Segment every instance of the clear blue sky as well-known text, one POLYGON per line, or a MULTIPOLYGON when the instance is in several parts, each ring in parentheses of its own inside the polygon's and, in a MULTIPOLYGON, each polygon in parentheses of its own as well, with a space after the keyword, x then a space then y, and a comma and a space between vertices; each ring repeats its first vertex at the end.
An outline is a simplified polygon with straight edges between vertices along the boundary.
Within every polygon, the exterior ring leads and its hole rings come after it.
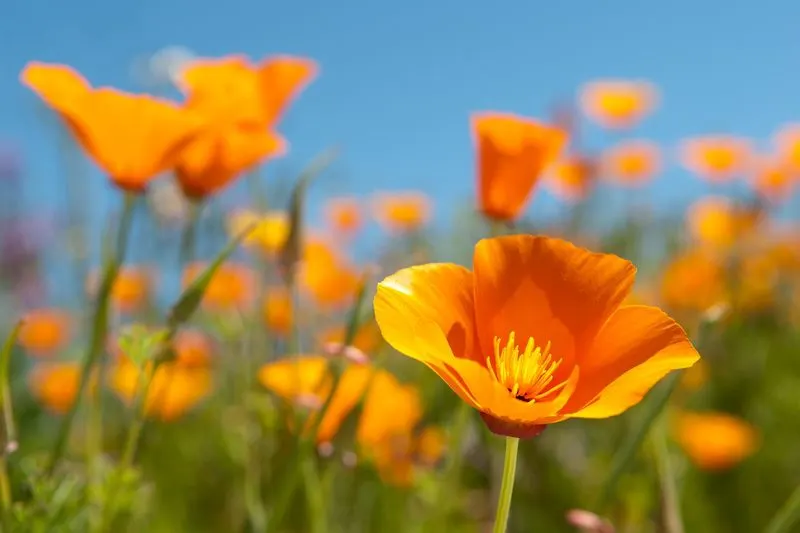
MULTIPOLYGON (((432 194, 444 212, 457 201, 467 199, 473 190, 473 158, 468 126, 469 112, 491 109, 542 117, 555 98, 573 95, 581 82, 598 77, 648 78, 662 87, 663 105, 636 133, 669 146, 686 134, 721 131, 745 134, 763 142, 779 124, 800 118, 800 3, 790 0, 763 3, 739 0, 601 1, 596 0, 479 2, 447 0, 274 2, 263 0, 4 0, 0 13, 0 138, 18 141, 29 163, 27 200, 46 203, 60 189, 52 134, 37 112, 36 101, 16 80, 27 60, 62 62, 75 66, 93 82, 135 89, 129 70, 133 60, 169 45, 183 45, 205 56, 242 52, 258 57, 275 52, 307 55, 319 61, 323 72, 292 109, 281 128, 293 145, 285 165, 294 168, 325 147, 338 143, 345 150, 334 177, 341 191, 365 192, 375 189, 420 189, 432 194)), ((701 189, 697 183, 673 165, 653 187, 664 207, 701 189)), ((594 129, 588 140, 597 148, 609 139, 594 129)))

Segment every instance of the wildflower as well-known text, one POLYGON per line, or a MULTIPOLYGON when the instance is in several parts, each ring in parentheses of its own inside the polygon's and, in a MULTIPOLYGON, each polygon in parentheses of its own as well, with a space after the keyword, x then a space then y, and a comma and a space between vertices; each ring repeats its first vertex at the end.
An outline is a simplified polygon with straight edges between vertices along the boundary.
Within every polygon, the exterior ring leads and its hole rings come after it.
POLYGON ((776 149, 777 157, 781 164, 791 171, 795 175, 800 175, 800 124, 788 124, 779 130, 774 137, 774 144, 776 149))
POLYGON ((476 153, 478 208, 484 215, 492 219, 505 221, 517 219, 524 209, 538 181, 543 177, 545 169, 556 160, 567 142, 567 133, 559 128, 511 114, 491 113, 483 113, 472 116, 472 127, 476 153))
POLYGON ((731 200, 725 197, 715 196, 707 196, 696 201, 689 209, 687 213, 687 224, 690 233, 698 243, 720 250, 727 250, 739 242, 744 237, 751 233, 758 222, 759 216, 758 211, 738 206, 731 200))
POLYGON ((273 332, 282 336, 288 336, 291 332, 291 330, 294 320, 293 304, 291 294, 285 289, 279 288, 275 288, 267 291, 264 301, 264 307, 263 311, 265 325, 273 332))
POLYGON ((691 250, 674 258, 667 267, 662 275, 661 290, 661 297, 664 304, 671 309, 681 309, 702 312, 726 300, 726 278, 724 265, 720 259, 708 253, 698 250, 691 250))
POLYGON ((640 185, 650 181, 654 176, 660 172, 661 163, 660 148, 652 142, 640 140, 633 140, 620 143, 604 152, 602 160, 603 174, 621 185, 640 185))
POLYGON ((656 88, 650 83, 641 81, 605 80, 588 83, 582 87, 579 96, 580 105, 586 115, 602 126, 611 129, 625 129, 634 127, 648 114, 655 108, 658 97, 656 88))
POLYGON ((416 438, 415 447, 415 454, 420 462, 424 465, 433 467, 440 462, 446 450, 447 442, 447 434, 439 427, 433 426, 429 426, 422 429, 416 438))
POLYGON ((350 197, 331 198, 327 203, 325 209, 325 215, 328 224, 338 235, 351 236, 359 230, 362 225, 362 210, 361 202, 356 198, 350 197))
POLYGON ((615 415, 636 404, 657 381, 672 370, 690 367, 699 357, 680 326, 656 307, 620 305, 632 288, 636 268, 629 262, 612 255, 592 253, 562 240, 538 236, 521 235, 481 240, 475 247, 472 271, 454 264, 431 264, 404 269, 380 282, 374 303, 376 319, 386 341, 398 351, 420 361, 436 372, 462 400, 478 410, 491 431, 513 437, 533 437, 547 425, 569 418, 603 418, 615 415))
POLYGON ((675 424, 675 435, 678 442, 692 462, 701 470, 723 470, 731 468, 755 452, 758 446, 758 432, 753 426, 741 419, 724 413, 710 412, 684 412, 679 415, 675 424))
POLYGON ((421 192, 394 192, 377 194, 372 198, 372 212, 375 219, 386 231, 394 233, 406 233, 418 230, 428 222, 431 216, 432 206, 430 198, 421 192))
MULTIPOLYGON (((359 325, 350 344, 365 354, 374 354, 381 344, 383 339, 377 324, 374 320, 370 320, 359 325)), ((340 326, 324 330, 320 335, 319 341, 321 345, 337 344, 341 345, 345 341, 346 331, 346 327, 340 326)))
POLYGON ((72 320, 69 314, 64 310, 42 308, 30 311, 25 314, 23 323, 20 329, 18 339, 19 345, 32 355, 40 357, 50 357, 67 345, 70 339, 72 326, 72 320))
POLYGON ((150 181, 174 165, 179 151, 207 126, 201 117, 169 101, 142 94, 131 94, 105 87, 94 89, 73 70, 65 66, 33 62, 26 66, 21 76, 23 83, 39 94, 41 98, 61 116, 82 148, 104 171, 116 186, 127 191, 142 192, 150 181))
POLYGON ((173 347, 175 351, 177 365, 187 368, 193 368, 206 367, 210 364, 213 347, 210 339, 203 333, 199 331, 186 329, 178 332, 173 341, 173 347))
POLYGON ((304 291, 321 307, 330 308, 342 307, 350 302, 357 292, 361 282, 362 274, 331 248, 329 244, 320 239, 309 239, 304 245, 301 267, 299 273, 299 282, 304 291))
POLYGON ((29 376, 29 386, 33 394, 47 409, 56 414, 64 414, 69 411, 76 398, 80 381, 81 368, 77 363, 72 362, 68 363, 47 363, 36 365, 29 376))
MULTIPOLYGON (((113 305, 120 313, 134 313, 140 310, 146 303, 150 294, 152 280, 148 268, 129 265, 120 269, 112 287, 110 299, 113 305)), ((92 296, 96 295, 100 281, 99 272, 94 272, 90 275, 87 285, 87 292, 92 296)))
POLYGON ((792 173, 791 169, 782 163, 768 159, 763 159, 753 164, 753 173, 751 177, 751 185, 760 198, 772 204, 776 204, 784 202, 788 200, 796 183, 796 175, 792 173))
POLYGON ((546 182, 550 191, 563 200, 570 202, 577 202, 586 198, 594 185, 597 170, 595 162, 586 157, 578 155, 571 155, 559 160, 550 167, 549 178, 546 182))
POLYGON ((748 166, 752 155, 752 148, 750 142, 745 139, 731 136, 718 135, 690 138, 682 142, 680 149, 680 158, 683 164, 687 169, 712 183, 720 183, 727 182, 744 173, 748 166))
MULTIPOLYGON (((254 302, 254 289, 256 282, 255 274, 247 267, 238 263, 228 262, 221 265, 212 277, 203 296, 202 305, 208 309, 216 311, 227 311, 245 308, 254 302)), ((207 265, 195 262, 187 266, 183 276, 183 286, 186 287, 204 271, 207 265)))
POLYGON ((286 243, 290 230, 290 224, 288 214, 282 211, 271 211, 261 215, 251 210, 240 210, 233 213, 228 220, 228 228, 231 236, 239 235, 249 227, 256 225, 244 240, 243 245, 259 250, 268 255, 276 255, 282 250, 286 243))

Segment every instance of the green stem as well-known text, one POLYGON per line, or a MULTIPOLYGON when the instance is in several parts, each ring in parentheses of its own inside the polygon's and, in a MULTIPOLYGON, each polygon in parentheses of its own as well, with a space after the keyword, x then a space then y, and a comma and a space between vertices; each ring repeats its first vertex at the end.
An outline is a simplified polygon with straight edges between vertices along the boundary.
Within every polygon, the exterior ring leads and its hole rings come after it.
POLYGON ((683 521, 681 514, 678 493, 672 459, 668 445, 667 435, 664 416, 662 415, 661 420, 657 422, 652 432, 652 437, 657 464, 657 468, 662 495, 664 529, 665 533, 684 533, 683 521))
POLYGON ((442 475, 442 483, 439 489, 439 527, 446 530, 451 509, 450 503, 457 497, 456 491, 460 484, 463 455, 458 448, 465 440, 465 436, 470 426, 469 422, 473 412, 473 408, 465 402, 460 402, 448 444, 448 459, 442 475))
POLYGON ((110 295, 121 265, 124 260, 134 213, 136 198, 133 194, 127 193, 124 198, 124 203, 122 215, 118 228, 116 243, 116 253, 106 261, 103 271, 103 275, 97 297, 93 318, 90 344, 82 368, 77 393, 74 401, 61 423, 49 464, 47 470, 48 474, 52 474, 63 455, 80 402, 86 391, 87 385, 94 369, 103 351, 107 333, 110 295))
POLYGON ((194 260, 196 249, 196 233, 198 223, 204 204, 199 200, 190 200, 188 208, 188 215, 181 239, 180 254, 180 263, 183 267, 194 260))
POLYGON ((507 525, 509 516, 514 484, 519 442, 519 438, 510 437, 506 437, 506 445, 501 487, 493 530, 493 533, 505 533, 507 529, 507 525))
POLYGON ((15 326, 6 340, 0 353, 0 401, 2 405, 3 417, 2 446, 0 453, 0 522, 4 531, 11 531, 11 526, 13 499, 8 472, 7 456, 17 449, 16 433, 13 415, 13 409, 9 381, 9 370, 11 354, 23 322, 19 321, 15 326))
POLYGON ((304 447, 301 466, 307 497, 308 510, 311 529, 311 533, 325 533, 327 530, 327 522, 325 514, 325 504, 324 500, 323 487, 314 459, 313 447, 304 447))
POLYGON ((800 486, 798 486, 773 518, 765 529, 765 533, 789 533, 800 518, 800 486))

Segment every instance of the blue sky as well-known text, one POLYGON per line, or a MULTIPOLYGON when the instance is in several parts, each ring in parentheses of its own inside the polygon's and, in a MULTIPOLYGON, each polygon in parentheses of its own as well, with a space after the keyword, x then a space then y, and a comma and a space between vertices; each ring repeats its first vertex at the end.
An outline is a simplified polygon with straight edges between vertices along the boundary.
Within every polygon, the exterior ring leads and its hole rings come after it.
MULTIPOLYGON (((292 153, 279 166, 296 169, 317 152, 335 143, 344 151, 327 187, 346 192, 364 193, 376 189, 418 189, 431 193, 443 213, 472 194, 474 175, 468 117, 471 112, 492 109, 542 117, 556 98, 571 97, 582 82, 599 77, 646 78, 661 86, 662 106, 634 134, 671 146, 684 135, 722 131, 767 140, 777 125, 800 118, 800 4, 787 0, 765 3, 724 0, 618 1, 523 1, 489 2, 442 0, 307 2, 252 0, 6 0, 0 16, 0 33, 4 40, 0 63, 0 140, 9 139, 20 145, 28 164, 26 195, 30 206, 46 205, 59 196, 62 178, 58 170, 54 135, 37 110, 37 100, 16 81, 20 70, 29 59, 70 63, 93 82, 137 89, 129 71, 133 61, 169 45, 183 45, 205 56, 242 52, 259 57, 275 52, 310 56, 321 63, 321 75, 296 103, 280 127, 292 144, 292 153)), ((676 209, 685 198, 702 190, 702 186, 674 165, 662 174, 651 193, 665 209, 676 209)), ((600 148, 610 137, 599 130, 589 130, 588 144, 600 148)), ((535 205, 547 208, 553 201, 538 196, 535 205)))

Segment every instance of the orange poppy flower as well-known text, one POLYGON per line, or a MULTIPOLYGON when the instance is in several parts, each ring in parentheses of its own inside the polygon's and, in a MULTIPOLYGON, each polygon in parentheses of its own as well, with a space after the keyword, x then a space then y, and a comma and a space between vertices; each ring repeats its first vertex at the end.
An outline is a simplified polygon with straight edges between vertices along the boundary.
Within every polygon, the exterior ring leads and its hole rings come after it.
POLYGON ((403 192, 379 193, 374 195, 371 202, 373 216, 383 229, 392 233, 406 233, 418 230, 428 222, 432 214, 432 203, 429 197, 422 192, 403 192))
MULTIPOLYGON (((114 283, 110 297, 113 305, 120 313, 134 313, 142 308, 146 303, 150 295, 152 279, 149 268, 129 265, 121 268, 114 283)), ((96 271, 89 276, 87 284, 87 292, 92 296, 96 295, 100 281, 100 273, 96 271)))
POLYGON ((633 285, 636 269, 631 263, 613 255, 593 253, 562 240, 538 236, 520 235, 480 240, 475 248, 472 271, 454 264, 433 264, 406 268, 380 282, 374 302, 376 319, 387 342, 400 352, 426 364, 440 376, 460 398, 478 410, 491 431, 505 436, 528 437, 538 434, 548 424, 571 418, 603 418, 616 415, 636 404, 655 383, 670 371, 689 367, 700 358, 681 327, 658 308, 643 306, 620 306, 633 285))
MULTIPOLYGON (((365 354, 374 354, 381 344, 383 340, 379 329, 376 322, 370 320, 359 326, 350 345, 356 348, 365 354)), ((320 337, 320 342, 323 346, 331 344, 340 345, 344 342, 346 333, 346 328, 343 326, 333 328, 323 331, 320 337)))
POLYGON ((512 220, 519 217, 526 205, 534 187, 547 167, 556 160, 567 142, 567 133, 561 129, 526 118, 510 114, 492 113, 473 114, 472 121, 473 136, 476 147, 477 169, 478 208, 485 216, 497 220, 512 220))
POLYGON ((797 182, 797 177, 792 172, 790 168, 778 162, 767 159, 763 159, 754 164, 751 180, 751 185, 760 198, 770 203, 774 204, 781 203, 789 199, 797 182))
POLYGON ((340 307, 348 304, 355 295, 361 282, 362 274, 331 248, 329 244, 319 239, 309 239, 304 245, 302 261, 298 280, 304 291, 312 297, 317 304, 323 307, 340 307))
POLYGON ((288 213, 281 211, 270 211, 264 214, 259 214, 250 210, 238 210, 231 214, 228 220, 228 229, 231 237, 237 236, 248 228, 257 223, 255 227, 242 242, 245 246, 257 249, 268 255, 274 255, 280 252, 286 243, 291 228, 288 213))
POLYGON ((363 222, 361 201, 353 197, 342 197, 330 199, 327 203, 325 209, 325 215, 328 225, 339 235, 351 236, 357 232, 361 227, 363 222))
POLYGON ((52 356, 68 344, 71 336, 72 319, 66 311, 55 309, 36 309, 25 314, 23 324, 19 331, 18 342, 28 353, 35 356, 44 357, 52 356))
POLYGON ((602 126, 611 129, 624 129, 634 127, 656 107, 658 96, 655 86, 648 82, 638 81, 604 80, 588 83, 583 86, 579 95, 579 103, 584 113, 590 118, 602 126))
POLYGON ((447 435, 442 428, 434 426, 429 426, 422 429, 417 436, 415 446, 415 453, 419 461, 426 466, 434 466, 439 463, 445 453, 447 446, 447 435))
POLYGON ((687 211, 687 222, 688 228, 693 237, 701 244, 715 248, 725 250, 740 242, 742 238, 753 231, 758 221, 759 215, 751 210, 739 206, 729 198, 718 196, 710 196, 697 200, 687 211))
POLYGON ((759 439, 757 430, 744 420, 724 413, 711 412, 701 413, 684 412, 678 416, 675 426, 676 439, 689 458, 698 468, 711 471, 728 469, 736 465, 756 451, 759 439))
POLYGON ((685 253, 675 258, 667 267, 662 276, 661 289, 662 302, 671 309, 683 309, 695 311, 705 311, 715 305, 725 302, 727 298, 725 266, 719 258, 695 249, 685 253))
MULTIPOLYGON (((256 276, 248 267, 236 263, 228 262, 220 266, 209 283, 203 297, 202 305, 208 309, 218 311, 229 311, 235 309, 245 308, 251 305, 255 299, 254 289, 256 285, 256 276)), ((204 271, 207 265, 203 263, 193 263, 186 267, 183 277, 183 286, 186 287, 204 271)))
POLYGON ((264 300, 264 320, 267 327, 274 333, 284 336, 288 336, 291 332, 294 317, 293 308, 293 304, 291 294, 285 288, 276 288, 268 291, 264 300))
MULTIPOLYGON (((175 363, 165 363, 159 365, 151 381, 145 402, 145 411, 150 416, 165 421, 171 421, 179 418, 205 398, 212 389, 212 377, 209 369, 205 367, 188 367, 175 363)), ((131 403, 141 390, 144 377, 141 370, 128 360, 122 357, 114 367, 111 378, 111 386, 124 402, 131 403)))
POLYGON ((779 161, 789 169, 794 174, 800 174, 800 124, 788 124, 779 130, 774 137, 774 143, 779 161))
POLYGON ((596 165, 591 159, 578 155, 571 155, 561 159, 551 166, 548 175, 547 185, 549 190, 558 197, 568 202, 577 202, 586 198, 594 185, 596 174, 596 165))
POLYGON ((40 95, 64 120, 81 147, 104 171, 115 185, 124 190, 141 192, 151 180, 161 173, 173 167, 179 152, 206 127, 200 117, 174 103, 147 95, 135 95, 109 88, 92 89, 69 67, 32 62, 27 65, 21 75, 22 82, 40 95))
POLYGON ((684 141, 680 148, 680 159, 685 168, 703 178, 714 183, 721 183, 729 181, 745 172, 752 156, 752 147, 748 140, 736 137, 719 135, 691 138, 684 141))
POLYGON ((80 380, 81 368, 79 364, 72 362, 68 363, 49 363, 36 365, 29 376, 29 387, 33 394, 47 409, 56 414, 64 414, 70 409, 76 398, 80 380))
POLYGON ((263 120, 269 126, 274 126, 279 121, 288 105, 318 74, 318 65, 312 59, 285 55, 280 55, 267 58, 260 63, 258 73, 263 105, 263 120))
POLYGON ((178 332, 173 341, 173 347, 175 351, 176 357, 175 361, 177 365, 188 368, 206 367, 210 364, 213 348, 211 341, 204 333, 194 330, 182 330, 178 332))
POLYGON ((649 181, 661 171, 661 154, 658 145, 649 141, 635 140, 622 142, 607 150, 603 155, 602 165, 604 175, 610 179, 622 185, 641 185, 649 181))
POLYGON ((780 266, 775 256, 767 249, 745 254, 737 264, 737 274, 734 285, 735 293, 733 300, 735 305, 739 310, 747 312, 759 312, 773 308, 776 304, 779 286, 781 279, 780 266))

